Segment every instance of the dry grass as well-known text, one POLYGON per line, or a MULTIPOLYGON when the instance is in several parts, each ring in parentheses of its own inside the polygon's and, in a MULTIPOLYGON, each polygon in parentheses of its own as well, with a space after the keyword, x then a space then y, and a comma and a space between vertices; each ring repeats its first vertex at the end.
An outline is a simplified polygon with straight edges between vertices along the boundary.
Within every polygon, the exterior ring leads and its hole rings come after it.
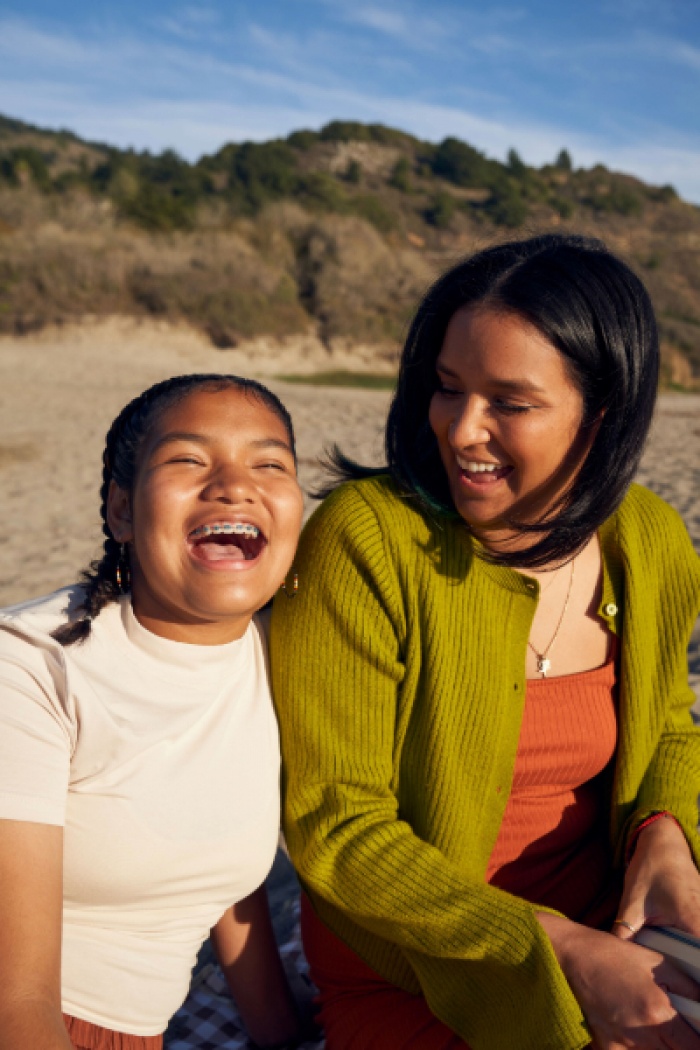
MULTIPOLYGON (((281 339, 313 330, 330 352, 350 353, 357 344, 377 346, 377 371, 391 367, 415 306, 434 277, 457 259, 494 240, 496 231, 462 209, 447 230, 418 226, 405 209, 400 226, 385 235, 358 215, 311 214, 292 201, 269 205, 254 218, 232 220, 219 201, 201 207, 194 230, 154 234, 120 222, 111 203, 83 191, 45 195, 29 184, 21 189, 0 188, 0 332, 20 334, 91 317, 131 316, 193 325, 220 348, 234 347, 258 335, 281 339)), ((599 236, 631 263, 650 289, 658 314, 664 350, 664 382, 692 387, 700 380, 700 210, 676 201, 666 204, 646 204, 642 215, 632 217, 579 211, 554 226, 599 236)), ((534 202, 525 235, 552 229, 551 208, 534 202)), ((402 194, 388 187, 395 212, 402 194)))

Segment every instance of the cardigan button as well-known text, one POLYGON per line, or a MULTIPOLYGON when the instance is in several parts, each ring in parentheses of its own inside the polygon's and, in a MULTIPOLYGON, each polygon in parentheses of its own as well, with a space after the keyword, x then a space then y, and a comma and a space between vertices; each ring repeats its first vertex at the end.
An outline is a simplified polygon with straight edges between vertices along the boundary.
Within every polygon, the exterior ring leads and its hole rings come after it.
POLYGON ((605 605, 604 609, 604 613, 608 616, 612 617, 616 615, 618 611, 617 605, 611 602, 605 605))

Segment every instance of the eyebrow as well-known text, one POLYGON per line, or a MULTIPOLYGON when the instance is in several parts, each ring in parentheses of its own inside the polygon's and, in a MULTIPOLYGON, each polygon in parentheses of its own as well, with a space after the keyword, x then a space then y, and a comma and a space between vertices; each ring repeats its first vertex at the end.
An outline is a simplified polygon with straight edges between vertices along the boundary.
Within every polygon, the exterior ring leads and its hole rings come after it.
MULTIPOLYGON (((501 379, 495 378, 490 380, 490 384, 498 389, 509 390, 516 392, 545 393, 542 387, 528 379, 501 379)), ((447 367, 436 361, 436 367, 437 371, 446 375, 457 379, 460 378, 457 374, 447 367)))
MULTIPOLYGON (((152 453, 171 443, 184 442, 191 442, 204 445, 212 444, 211 439, 205 434, 193 432, 169 432, 157 440, 153 446, 152 453)), ((253 441, 249 443, 252 448, 258 448, 262 449, 273 448, 281 449, 293 455, 293 451, 291 445, 281 439, 272 437, 265 437, 253 441)))

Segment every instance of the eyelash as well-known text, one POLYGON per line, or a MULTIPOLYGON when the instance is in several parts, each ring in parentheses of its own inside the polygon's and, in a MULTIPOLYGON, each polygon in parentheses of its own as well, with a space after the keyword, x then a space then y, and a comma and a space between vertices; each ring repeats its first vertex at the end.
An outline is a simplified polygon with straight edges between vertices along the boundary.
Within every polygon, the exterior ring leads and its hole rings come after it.
MULTIPOLYGON (((497 412, 508 415, 515 415, 524 413, 530 411, 534 406, 528 404, 520 405, 494 399, 494 406, 497 412)), ((461 391, 447 386, 445 384, 439 383, 437 390, 438 393, 446 397, 457 397, 461 396, 461 391)))
POLYGON ((524 413, 530 411, 533 406, 529 405, 518 405, 505 402, 496 403, 497 410, 503 413, 512 415, 524 413))

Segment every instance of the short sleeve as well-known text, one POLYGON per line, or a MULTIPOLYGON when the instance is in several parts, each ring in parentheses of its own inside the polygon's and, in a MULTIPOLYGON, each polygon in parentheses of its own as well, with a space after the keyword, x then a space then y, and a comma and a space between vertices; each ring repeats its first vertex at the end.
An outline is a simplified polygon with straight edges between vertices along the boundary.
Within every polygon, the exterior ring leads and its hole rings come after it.
POLYGON ((71 725, 65 707, 59 661, 51 651, 11 630, 0 629, 0 818, 56 825, 64 825, 72 743, 71 725))

